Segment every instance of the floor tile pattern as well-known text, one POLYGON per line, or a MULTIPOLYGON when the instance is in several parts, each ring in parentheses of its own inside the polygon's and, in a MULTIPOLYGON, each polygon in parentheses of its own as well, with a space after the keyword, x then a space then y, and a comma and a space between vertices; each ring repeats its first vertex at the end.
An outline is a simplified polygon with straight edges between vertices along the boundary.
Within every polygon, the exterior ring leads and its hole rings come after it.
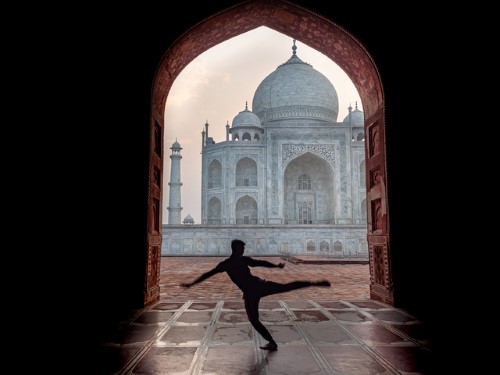
MULTIPOLYGON (((260 318, 274 336, 279 346, 277 351, 269 352, 258 348, 265 343, 248 322, 240 294, 231 288, 231 283, 222 275, 209 286, 204 283, 189 289, 178 289, 174 284, 191 279, 217 263, 217 259, 199 259, 194 263, 184 259, 169 259, 170 265, 162 265, 162 295, 160 301, 147 309, 136 312, 131 319, 123 322, 102 342, 100 367, 95 374, 162 374, 211 375, 247 374, 272 375, 336 374, 341 375, 384 374, 423 375, 431 373, 432 356, 431 343, 424 323, 407 312, 368 298, 365 294, 368 278, 366 265, 342 265, 314 266, 310 269, 304 269, 304 265, 291 265, 299 268, 304 279, 327 279, 341 283, 343 276, 352 287, 337 291, 333 288, 312 288, 264 298, 260 306, 260 318), (366 280, 355 285, 349 274, 357 280, 366 280), (337 298, 341 294, 359 298, 337 298), (176 272, 169 272, 173 264, 176 272)), ((297 271, 288 264, 284 268, 293 271, 289 273, 267 273, 264 278, 281 281, 297 278, 297 271)))

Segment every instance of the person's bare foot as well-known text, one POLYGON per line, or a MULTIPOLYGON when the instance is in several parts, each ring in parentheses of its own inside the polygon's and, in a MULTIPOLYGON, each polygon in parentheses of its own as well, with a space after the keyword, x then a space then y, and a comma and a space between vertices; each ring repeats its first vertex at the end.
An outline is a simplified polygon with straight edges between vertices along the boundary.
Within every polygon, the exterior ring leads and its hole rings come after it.
POLYGON ((272 351, 276 351, 277 349, 277 344, 275 343, 271 343, 271 342, 265 345, 260 347, 262 349, 272 351))
POLYGON ((315 286, 328 287, 332 286, 331 285, 331 283, 329 281, 325 280, 321 281, 318 281, 314 283, 315 286))

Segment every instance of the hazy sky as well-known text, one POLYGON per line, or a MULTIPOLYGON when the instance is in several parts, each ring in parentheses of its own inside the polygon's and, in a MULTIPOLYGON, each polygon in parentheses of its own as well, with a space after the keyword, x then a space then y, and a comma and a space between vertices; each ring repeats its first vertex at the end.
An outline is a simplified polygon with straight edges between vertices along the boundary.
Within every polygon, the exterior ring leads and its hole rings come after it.
MULTIPOLYGON (((181 191, 182 221, 189 213, 193 218, 196 224, 201 224, 201 135, 205 122, 209 122, 209 135, 217 143, 226 140, 226 124, 231 125, 235 116, 245 109, 246 101, 251 111, 253 96, 259 84, 280 65, 288 60, 292 55, 293 38, 264 27, 260 27, 224 42, 201 54, 182 71, 174 82, 167 98, 165 113, 165 139, 163 194, 163 223, 168 224, 169 191, 171 146, 176 139, 182 147, 181 154, 181 191)), ((359 110, 363 110, 358 92, 345 72, 326 56, 297 40, 297 56, 327 77, 335 87, 339 101, 339 113, 337 121, 341 121, 347 116, 349 104, 354 108, 357 101, 359 110)))

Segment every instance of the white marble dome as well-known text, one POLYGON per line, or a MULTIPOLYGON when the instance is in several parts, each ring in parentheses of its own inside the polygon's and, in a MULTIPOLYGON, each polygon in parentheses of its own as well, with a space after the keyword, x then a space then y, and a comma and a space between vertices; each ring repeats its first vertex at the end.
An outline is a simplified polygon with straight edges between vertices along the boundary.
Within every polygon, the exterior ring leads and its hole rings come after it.
POLYGON ((360 110, 358 109, 357 102, 355 108, 355 109, 351 111, 352 106, 349 109, 350 111, 348 115, 344 118, 343 123, 347 125, 359 125, 363 126, 364 124, 364 113, 360 110))
POLYGON ((179 142, 177 140, 175 141, 174 142, 171 147, 172 150, 177 151, 182 150, 182 148, 179 142))
POLYGON ((194 224, 194 220, 191 215, 188 214, 184 219, 183 222, 183 224, 194 224))
POLYGON ((290 118, 313 118, 331 122, 337 122, 339 104, 337 93, 333 85, 326 76, 316 70, 309 64, 302 61, 296 54, 296 47, 294 44, 292 57, 264 79, 257 88, 253 98, 252 111, 264 121, 280 120, 290 118))
POLYGON ((246 108, 237 115, 235 116, 232 122, 232 126, 233 128, 238 127, 249 127, 253 126, 257 127, 261 127, 261 122, 258 116, 251 111, 246 108))

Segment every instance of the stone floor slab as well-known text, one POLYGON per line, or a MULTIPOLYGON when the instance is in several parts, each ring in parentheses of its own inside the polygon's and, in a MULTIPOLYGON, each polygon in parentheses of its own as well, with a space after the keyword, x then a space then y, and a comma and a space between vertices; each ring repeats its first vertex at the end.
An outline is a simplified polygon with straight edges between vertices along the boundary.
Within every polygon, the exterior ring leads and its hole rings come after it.
MULTIPOLYGON (((370 298, 368 265, 333 265, 287 264, 283 270, 264 270, 258 275, 270 280, 284 282, 300 279, 327 279, 332 281, 332 288, 310 288, 262 298, 259 308, 260 317, 278 343, 278 351, 271 352, 258 348, 266 342, 251 326, 246 315, 241 293, 228 279, 227 275, 221 274, 191 288, 180 288, 179 282, 190 280, 219 262, 217 257, 162 260, 160 301, 142 311, 134 311, 131 319, 120 323, 101 344, 95 373, 114 375, 160 374, 193 375, 227 375, 244 374, 267 375, 283 374, 384 375, 432 375, 432 346, 431 335, 425 323, 401 310, 370 298)), ((267 260, 279 262, 280 258, 267 260)))

